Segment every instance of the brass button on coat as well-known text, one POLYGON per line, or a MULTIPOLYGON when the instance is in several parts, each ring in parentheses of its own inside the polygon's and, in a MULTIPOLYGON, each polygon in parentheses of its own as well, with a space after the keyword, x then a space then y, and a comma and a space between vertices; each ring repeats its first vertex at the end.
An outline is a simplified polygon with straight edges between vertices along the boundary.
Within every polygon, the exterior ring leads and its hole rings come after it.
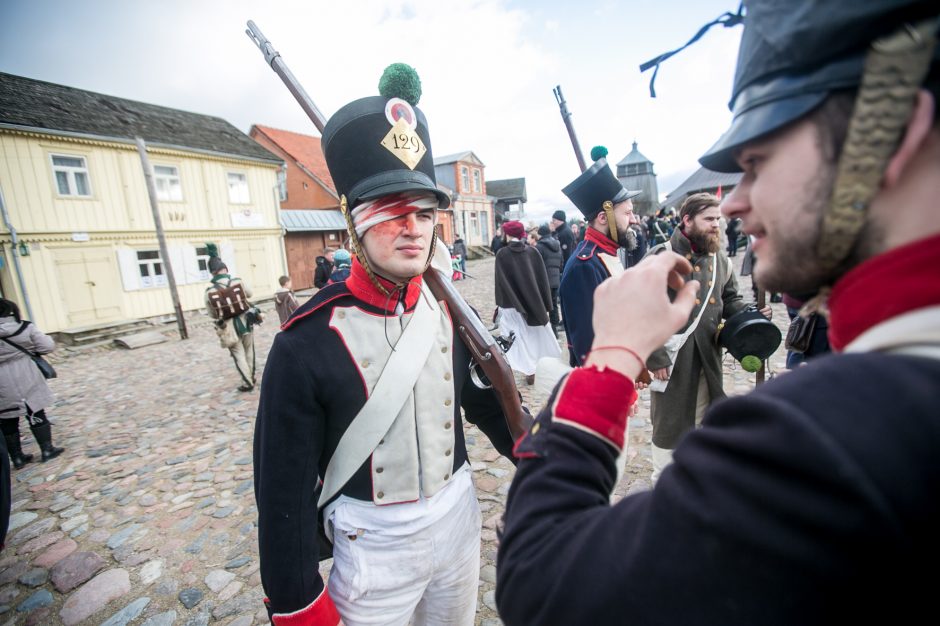
POLYGON ((450 429, 452 427, 452 423, 449 421, 444 424, 444 428, 446 429, 450 429))
POLYGON ((447 406, 451 406, 452 402, 453 401, 449 398, 444 401, 444 405, 447 406))
POLYGON ((451 380, 451 374, 448 372, 447 371, 444 375, 444 380, 447 381, 451 380))
POLYGON ((384 492, 380 491, 376 494, 377 499, 382 499, 384 496, 384 492))
POLYGON ((379 473, 383 473, 384 469, 385 468, 380 467, 378 468, 376 468, 376 473, 381 474, 379 473))

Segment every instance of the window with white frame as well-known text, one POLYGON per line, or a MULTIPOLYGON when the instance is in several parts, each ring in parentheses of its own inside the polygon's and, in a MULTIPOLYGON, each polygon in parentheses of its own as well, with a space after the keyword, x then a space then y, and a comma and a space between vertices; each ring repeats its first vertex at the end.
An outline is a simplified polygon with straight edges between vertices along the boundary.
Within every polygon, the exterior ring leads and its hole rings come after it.
POLYGON ((250 198, 247 178, 246 174, 241 173, 229 172, 227 175, 229 198, 230 202, 234 204, 246 204, 250 203, 250 198))
POLYGON ((482 191, 481 174, 479 169, 473 169, 473 191, 477 193, 483 192, 482 191))
POLYGON ((158 250, 139 250, 137 254, 138 269, 140 276, 140 284, 142 288, 161 286, 166 285, 166 278, 164 265, 158 250))
POLYGON ((470 217, 471 227, 472 233, 479 236, 480 234, 479 224, 477 214, 476 212, 470 212, 470 217))
POLYGON ((154 165, 154 179, 158 200, 163 201, 182 201, 183 197, 181 184, 178 170, 175 166, 154 165))
POLYGON ((462 187, 463 191, 470 191, 469 172, 468 167, 461 167, 461 177, 462 187))
POLYGON ((59 196, 71 196, 90 197, 91 193, 88 169, 84 157, 60 155, 51 155, 53 171, 59 196))
POLYGON ((198 273, 199 277, 204 280, 208 280, 210 276, 208 265, 209 258, 210 258, 207 247, 203 246, 201 247, 197 246, 195 249, 198 273))

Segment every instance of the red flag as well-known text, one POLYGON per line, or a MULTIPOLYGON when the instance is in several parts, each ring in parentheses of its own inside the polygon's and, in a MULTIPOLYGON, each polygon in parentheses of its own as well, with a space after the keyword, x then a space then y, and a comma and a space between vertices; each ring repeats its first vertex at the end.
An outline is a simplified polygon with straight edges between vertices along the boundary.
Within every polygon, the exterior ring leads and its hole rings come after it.
POLYGON ((722 187, 720 184, 719 186, 716 193, 716 196, 720 201, 722 197, 722 187))

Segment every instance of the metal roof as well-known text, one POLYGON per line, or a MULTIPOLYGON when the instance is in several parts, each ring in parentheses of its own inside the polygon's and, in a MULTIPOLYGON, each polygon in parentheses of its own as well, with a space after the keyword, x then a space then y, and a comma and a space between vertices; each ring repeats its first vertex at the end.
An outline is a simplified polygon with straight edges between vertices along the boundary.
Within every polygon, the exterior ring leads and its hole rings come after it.
POLYGON ((527 201, 526 186, 525 177, 520 178, 491 180, 486 180, 486 190, 488 195, 498 199, 520 199, 524 202, 527 201))
POLYGON ((725 187, 730 188, 736 186, 742 177, 742 173, 719 173, 704 168, 700 168, 675 189, 668 194, 662 205, 668 207, 677 207, 689 194, 725 187))
POLYGON ((346 231, 346 222, 340 210, 283 210, 280 214, 281 224, 287 232, 339 231, 346 231))
POLYGON ((630 153, 619 162, 618 161, 617 166, 630 165, 628 164, 652 163, 648 158, 638 151, 637 146, 638 145, 635 140, 632 144, 632 149, 630 153))

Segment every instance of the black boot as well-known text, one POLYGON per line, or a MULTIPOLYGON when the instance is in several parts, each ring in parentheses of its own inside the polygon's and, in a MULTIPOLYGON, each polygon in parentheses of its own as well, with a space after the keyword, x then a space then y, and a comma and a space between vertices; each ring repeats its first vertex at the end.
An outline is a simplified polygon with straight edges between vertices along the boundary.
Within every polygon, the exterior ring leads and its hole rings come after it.
POLYGON ((11 461, 15 469, 19 469, 33 460, 33 454, 24 454, 21 448, 20 435, 17 427, 17 433, 4 433, 4 436, 11 461))
POLYGON ((64 448, 54 446, 51 439, 51 425, 47 421, 38 425, 31 425, 30 427, 42 452, 41 457, 43 463, 58 456, 64 452, 64 448))

